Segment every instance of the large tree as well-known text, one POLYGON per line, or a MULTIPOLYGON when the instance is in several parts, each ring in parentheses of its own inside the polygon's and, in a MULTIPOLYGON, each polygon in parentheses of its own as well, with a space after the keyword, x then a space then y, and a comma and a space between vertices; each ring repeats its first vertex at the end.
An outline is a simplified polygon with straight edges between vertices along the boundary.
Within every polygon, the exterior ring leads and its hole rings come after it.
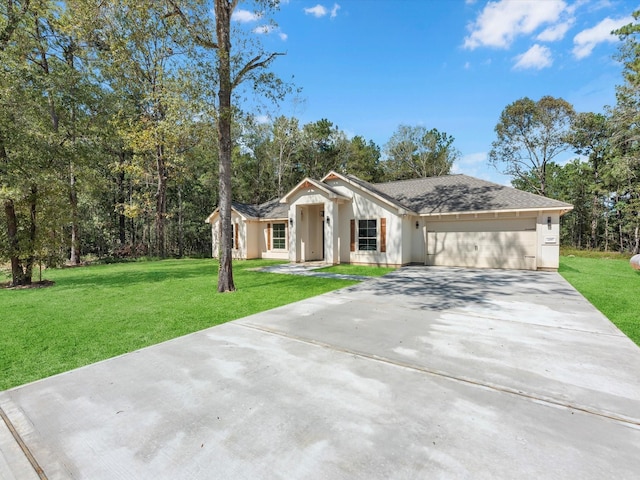
POLYGON ((571 145, 568 135, 574 113, 573 107, 563 99, 545 96, 536 101, 526 97, 515 101, 504 109, 495 128, 497 139, 493 142, 489 157, 490 164, 503 173, 526 182, 532 190, 541 195, 546 195, 547 173, 547 165, 559 155, 569 149, 571 145))
MULTIPOLYGON (((83 84, 72 60, 76 49, 74 42, 65 32, 65 19, 60 14, 57 2, 31 2, 30 8, 22 8, 22 24, 6 37, 0 51, 0 60, 3 66, 0 77, 0 195, 3 199, 6 228, 3 256, 10 257, 12 268, 12 285, 30 284, 34 263, 48 257, 51 261, 59 252, 59 241, 67 216, 68 204, 65 198, 69 160, 77 155, 78 114, 88 109, 83 92, 83 84)), ((15 12, 2 17, 0 29, 6 31, 15 16, 15 12)), ((12 2, 8 2, 8 13, 16 5, 12 2)))
POLYGON ((609 119, 604 115, 590 112, 576 114, 572 123, 570 139, 576 153, 587 157, 589 167, 588 172, 592 176, 590 184, 591 196, 589 248, 595 248, 599 247, 599 240, 598 229, 606 200, 607 194, 603 180, 603 173, 607 167, 606 163, 611 153, 611 129, 609 119))
POLYGON ((460 157, 460 153, 453 145, 454 137, 436 129, 428 129, 423 126, 416 126, 400 125, 384 148, 387 158, 385 164, 386 180, 400 180, 445 175, 449 174, 453 163, 460 157))
POLYGON ((623 63, 623 75, 624 83, 616 87, 616 104, 611 113, 613 157, 609 171, 609 176, 619 224, 617 234, 620 240, 620 249, 637 253, 640 249, 640 42, 637 38, 640 34, 640 10, 633 12, 634 22, 615 31, 622 41, 617 59, 623 63))
MULTIPOLYGON (((216 68, 218 86, 217 99, 217 124, 219 175, 219 208, 221 229, 220 238, 218 285, 218 292, 235 291, 232 269, 232 237, 231 212, 232 190, 232 155, 233 149, 232 126, 234 115, 240 106, 232 102, 234 91, 244 82, 249 82, 263 93, 276 99, 282 91, 282 83, 266 70, 276 57, 282 53, 264 51, 261 46, 242 42, 239 38, 234 38, 236 47, 232 49, 232 32, 231 23, 233 14, 238 4, 238 0, 213 0, 213 9, 215 25, 213 36, 206 20, 209 16, 210 6, 207 0, 182 1, 178 0, 166 0, 171 9, 166 15, 177 15, 183 22, 184 26, 203 49, 216 52, 216 68)), ((255 12, 259 18, 266 18, 268 11, 279 7, 279 0, 254 0, 255 12)))
POLYGON ((384 172, 380 159, 381 154, 380 149, 373 141, 366 142, 364 138, 360 136, 354 136, 350 141, 348 154, 344 168, 344 172, 348 174, 352 174, 368 182, 376 183, 382 181, 384 172))

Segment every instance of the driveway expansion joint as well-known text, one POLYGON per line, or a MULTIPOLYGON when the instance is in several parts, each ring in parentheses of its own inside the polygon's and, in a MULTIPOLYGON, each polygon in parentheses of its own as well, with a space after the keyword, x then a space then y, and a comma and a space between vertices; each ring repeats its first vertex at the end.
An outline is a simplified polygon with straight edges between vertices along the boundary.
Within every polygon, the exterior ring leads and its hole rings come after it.
POLYGON ((393 359, 346 348, 274 329, 267 327, 246 322, 236 321, 235 325, 318 347, 327 349, 361 358, 375 361, 397 367, 424 373, 457 382, 485 389, 517 396, 534 402, 552 407, 578 411, 591 415, 618 422, 636 429, 640 429, 640 418, 635 418, 575 403, 568 402, 551 397, 528 392, 510 387, 484 382, 463 376, 454 375, 447 372, 411 364, 393 359))
POLYGON ((48 478, 25 442, 22 438, 2 407, 0 407, 0 416, 14 439, 36 473, 41 480, 47 480, 48 478))
MULTIPOLYGON (((613 333, 569 327, 557 325, 552 325, 541 323, 526 322, 528 326, 539 327, 551 329, 565 330, 575 332, 595 335, 600 336, 606 336, 628 338, 621 332, 613 333)), ((460 314, 477 318, 482 318, 497 321, 517 324, 521 324, 522 322, 515 320, 511 320, 506 318, 460 310, 451 310, 451 314, 460 314)))

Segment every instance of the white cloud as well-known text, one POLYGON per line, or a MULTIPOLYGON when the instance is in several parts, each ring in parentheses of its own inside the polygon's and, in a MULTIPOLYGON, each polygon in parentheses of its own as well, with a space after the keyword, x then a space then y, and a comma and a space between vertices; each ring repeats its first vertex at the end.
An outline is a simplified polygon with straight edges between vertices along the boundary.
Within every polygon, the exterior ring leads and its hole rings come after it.
POLYGON ((475 166, 479 164, 484 164, 487 160, 487 152, 478 152, 476 153, 466 154, 460 159, 458 163, 462 166, 475 166))
POLYGON ((559 23, 555 25, 551 26, 547 28, 539 34, 536 38, 537 40, 542 41, 550 42, 562 40, 569 29, 570 29, 574 22, 573 18, 565 22, 559 23))
POLYGON ((517 36, 532 33, 543 24, 555 24, 560 18, 562 13, 566 11, 568 5, 562 0, 522 0, 516 1, 506 0, 488 2, 476 20, 470 26, 471 33, 465 38, 464 47, 472 50, 478 47, 483 46, 502 48, 508 48, 517 36))
POLYGON ((607 42, 612 43, 618 40, 617 36, 611 34, 612 31, 617 29, 634 21, 633 17, 629 16, 615 20, 608 17, 604 19, 594 27, 579 32, 574 38, 574 47, 572 51, 574 55, 577 59, 581 59, 590 55, 595 47, 600 43, 607 42))
POLYGON ((304 8, 305 15, 306 14, 310 14, 318 18, 322 17, 326 15, 327 15, 328 11, 323 5, 318 4, 318 5, 308 8, 304 8))
POLYGON ((234 11, 232 15, 232 20, 237 21, 241 23, 248 23, 256 21, 260 19, 261 15, 258 13, 240 9, 241 10, 234 11))
POLYGON ((273 25, 263 25, 253 28, 253 33, 259 34, 268 35, 272 33, 277 32, 277 33, 281 40, 286 41, 289 36, 285 33, 281 32, 279 28, 273 25))
POLYGON ((514 69, 537 69, 539 70, 551 66, 553 62, 551 52, 549 48, 538 44, 535 44, 526 52, 516 57, 517 62, 514 66, 514 69))
POLYGON ((253 29, 253 32, 257 34, 265 34, 267 35, 271 33, 275 30, 275 27, 271 25, 262 25, 253 29))
POLYGON ((320 18, 325 16, 329 14, 331 19, 336 18, 341 7, 339 4, 335 3, 334 4, 330 11, 323 5, 319 4, 313 7, 305 8, 304 9, 305 14, 309 14, 315 16, 316 18, 320 18))
POLYGON ((451 171, 452 174, 464 174, 496 183, 507 186, 511 186, 510 177, 500 174, 496 170, 487 168, 488 162, 488 156, 486 152, 477 152, 463 155, 460 159, 453 164, 451 171))

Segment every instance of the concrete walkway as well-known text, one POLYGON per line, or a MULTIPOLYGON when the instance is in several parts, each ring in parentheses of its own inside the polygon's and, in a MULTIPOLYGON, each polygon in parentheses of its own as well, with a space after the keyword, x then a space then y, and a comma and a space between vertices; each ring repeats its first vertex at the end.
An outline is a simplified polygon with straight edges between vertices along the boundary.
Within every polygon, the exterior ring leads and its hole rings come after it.
POLYGON ((19 439, 49 479, 405 479, 426 478, 637 479, 640 465, 640 350, 555 273, 408 267, 375 280, 215 327, 123 356, 0 393, 0 408, 17 435, 13 437, 0 420, 0 478, 38 478, 15 438, 19 439))
POLYGON ((325 272, 317 270, 330 266, 323 262, 308 262, 306 263, 290 263, 267 266, 259 268, 258 270, 272 273, 296 275, 307 276, 314 276, 326 278, 335 278, 349 280, 365 281, 375 277, 325 272))

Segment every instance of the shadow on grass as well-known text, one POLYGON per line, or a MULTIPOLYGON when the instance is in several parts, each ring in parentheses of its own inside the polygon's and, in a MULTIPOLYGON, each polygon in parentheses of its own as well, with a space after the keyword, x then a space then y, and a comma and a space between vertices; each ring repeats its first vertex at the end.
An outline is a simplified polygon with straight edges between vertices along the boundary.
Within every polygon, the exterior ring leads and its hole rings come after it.
POLYGON ((561 264, 559 267, 558 271, 559 273, 568 272, 577 272, 581 271, 577 269, 566 265, 561 264))
MULTIPOLYGON (((170 281, 192 281, 198 278, 212 285, 212 292, 216 291, 218 268, 217 260, 199 260, 192 262, 188 260, 169 260, 92 266, 80 269, 64 270, 55 275, 56 284, 63 288, 121 288, 144 284, 154 284, 170 281)), ((247 261, 233 265, 234 281, 238 290, 244 290, 274 285, 308 286, 312 286, 319 279, 307 277, 282 275, 257 271, 253 271, 256 267, 260 267, 263 262, 253 262, 247 261)))
POLYGON ((157 283, 169 280, 189 279, 201 276, 204 280, 217 278, 217 263, 204 264, 200 260, 197 264, 169 262, 165 264, 161 261, 156 262, 141 262, 122 264, 93 266, 80 269, 66 270, 55 276, 56 283, 61 287, 71 288, 86 287, 122 287, 145 283, 157 283))

